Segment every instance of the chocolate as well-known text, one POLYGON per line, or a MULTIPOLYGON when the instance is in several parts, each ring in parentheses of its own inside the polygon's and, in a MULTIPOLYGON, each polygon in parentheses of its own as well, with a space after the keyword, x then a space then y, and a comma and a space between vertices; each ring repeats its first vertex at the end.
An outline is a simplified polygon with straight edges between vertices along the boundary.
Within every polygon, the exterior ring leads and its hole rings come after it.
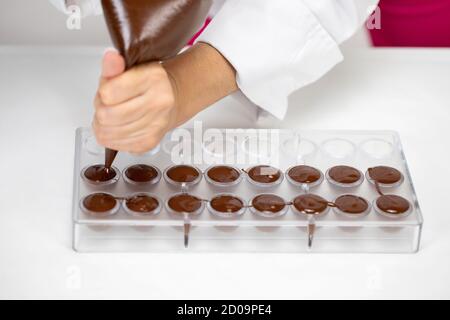
POLYGON ((207 177, 213 181, 222 184, 230 184, 235 182, 240 178, 241 174, 238 170, 232 167, 228 166, 215 166, 208 169, 207 173, 207 177))
POLYGON ((363 198, 358 196, 352 195, 342 195, 337 198, 334 202, 335 207, 344 213, 351 214, 360 214, 364 213, 368 210, 369 206, 368 202, 363 198))
POLYGON ((394 168, 386 166, 376 166, 378 167, 369 168, 368 170, 368 174, 370 178, 371 179, 375 182, 388 185, 393 184, 395 184, 401 181, 402 177, 402 175, 400 171, 394 168))
POLYGON ((409 211, 410 207, 410 203, 405 198, 395 195, 381 195, 376 201, 376 205, 378 209, 385 213, 392 215, 400 215, 405 213, 409 211))
POLYGON ((212 3, 212 0, 128 0, 124 1, 110 0, 102 0, 103 12, 113 44, 125 58, 127 69, 142 63, 165 60, 179 53, 193 35, 201 28, 204 23, 212 3))
MULTIPOLYGON (((213 1, 211 0, 151 0, 147 1, 137 0, 118 1, 114 0, 102 0, 103 13, 113 44, 125 59, 126 69, 148 62, 165 60, 179 53, 189 40, 200 28, 203 24, 213 1)), ((117 154, 116 150, 106 149, 105 158, 105 167, 110 168, 117 154)))
POLYGON ((143 164, 139 164, 128 167, 125 172, 125 176, 130 180, 134 182, 142 183, 151 182, 158 178, 159 173, 158 172, 154 167, 143 164))
POLYGON ((155 198, 147 195, 137 195, 130 198, 126 199, 126 205, 128 209, 134 212, 143 213, 149 213, 153 212, 159 207, 159 203, 158 199, 155 198))
POLYGON ((103 213, 108 212, 112 210, 116 207, 117 203, 117 200, 111 195, 104 193, 96 193, 88 196, 84 198, 83 202, 82 202, 85 209, 92 212, 97 213, 103 213))
POLYGON ((314 183, 320 180, 322 176, 321 172, 315 168, 305 165, 301 165, 290 168, 288 172, 288 177, 294 181, 295 182, 305 184, 309 184, 314 183))
POLYGON ((166 174, 168 178, 175 182, 180 183, 190 183, 194 182, 199 179, 200 175, 200 172, 195 167, 186 165, 178 165, 170 168, 166 171, 166 174))
POLYGON ((84 172, 84 177, 90 181, 96 183, 107 182, 113 179, 117 176, 117 173, 115 169, 111 167, 112 168, 107 168, 103 165, 95 165, 88 167, 84 172))
POLYGON ((305 214, 318 215, 326 211, 329 205, 329 202, 323 198, 317 195, 313 194, 306 194, 298 196, 293 200, 293 204, 296 210, 300 213, 305 214))
POLYGON ((282 176, 282 174, 280 170, 271 166, 263 165, 259 165, 261 166, 256 166, 251 168, 247 173, 250 179, 258 183, 265 184, 271 184, 276 182, 280 180, 282 176))
POLYGON ((275 213, 273 214, 278 213, 285 209, 286 205, 285 200, 282 198, 278 196, 271 194, 262 194, 253 198, 251 205, 254 209, 260 212, 275 213))
POLYGON ((353 184, 359 181, 362 177, 360 171, 357 169, 349 166, 345 166, 341 165, 342 166, 337 166, 333 167, 328 170, 328 175, 331 179, 340 184, 353 184))
POLYGON ((201 208, 202 204, 202 200, 195 196, 187 194, 178 194, 169 199, 168 204, 169 208, 173 210, 174 212, 179 213, 193 213, 197 211, 201 208))
POLYGON ((210 206, 215 210, 222 213, 234 213, 238 212, 244 208, 244 204, 242 200, 236 197, 229 195, 221 195, 214 197, 210 202, 210 206))

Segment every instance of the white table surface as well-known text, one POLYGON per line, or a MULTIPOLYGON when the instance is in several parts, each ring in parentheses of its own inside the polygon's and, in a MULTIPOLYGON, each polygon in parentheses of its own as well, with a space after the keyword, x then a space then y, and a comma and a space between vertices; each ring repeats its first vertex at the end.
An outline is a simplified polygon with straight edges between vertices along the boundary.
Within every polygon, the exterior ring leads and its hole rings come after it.
MULTIPOLYGON (((71 250, 71 200, 75 129, 80 126, 89 126, 92 113, 91 101, 96 87, 100 55, 97 49, 5 48, 0 48, 0 163, 2 180, 0 184, 0 298, 212 298, 286 299, 321 298, 450 298, 450 209, 444 204, 450 195, 449 181, 450 131, 450 50, 367 50, 348 53, 346 61, 317 83, 292 95, 290 113, 282 126, 309 129, 393 129, 400 132, 425 219, 420 253, 411 255, 320 254, 78 254, 71 250), (440 173, 441 179, 437 181, 430 180, 430 170, 440 173)), ((209 125, 252 126, 251 116, 237 117, 230 110, 237 106, 248 113, 248 106, 236 104, 235 100, 227 99, 208 111, 209 125)))

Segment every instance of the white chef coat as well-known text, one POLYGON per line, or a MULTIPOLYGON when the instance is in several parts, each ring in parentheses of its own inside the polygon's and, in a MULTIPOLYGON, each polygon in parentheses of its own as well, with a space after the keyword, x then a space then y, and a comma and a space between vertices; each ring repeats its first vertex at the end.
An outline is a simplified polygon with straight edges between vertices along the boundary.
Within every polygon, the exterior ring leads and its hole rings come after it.
MULTIPOLYGON (((237 83, 243 94, 256 105, 278 118, 282 119, 287 111, 289 94, 317 80, 344 59, 338 45, 346 40, 360 27, 379 0, 215 0, 211 13, 215 15, 214 19, 197 41, 208 43, 217 49, 233 66, 237 72, 237 83)), ((83 15, 101 14, 100 0, 49 0, 63 10, 65 2, 80 2, 83 15)))

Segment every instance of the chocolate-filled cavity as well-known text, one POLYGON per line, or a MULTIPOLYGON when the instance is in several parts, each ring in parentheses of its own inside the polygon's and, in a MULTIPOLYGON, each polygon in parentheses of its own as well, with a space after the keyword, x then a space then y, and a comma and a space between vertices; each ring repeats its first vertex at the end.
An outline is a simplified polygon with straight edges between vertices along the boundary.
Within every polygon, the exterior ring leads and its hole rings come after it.
POLYGON ((319 215, 326 212, 329 206, 329 202, 323 198, 317 195, 313 194, 307 194, 301 195, 296 197, 293 201, 293 205, 297 212, 302 214, 315 215, 319 215))
POLYGON ((222 166, 216 166, 212 167, 207 170, 206 175, 210 182, 219 185, 233 185, 239 182, 241 176, 241 172, 237 169, 233 167, 229 166, 225 166, 221 165, 222 166))
POLYGON ((244 201, 236 196, 228 194, 221 194, 216 196, 209 202, 208 206, 212 214, 218 215, 221 217, 233 217, 242 214, 245 210, 245 205, 244 201))
POLYGON ((82 174, 83 178, 89 182, 96 184, 104 184, 106 183, 115 181, 118 176, 118 172, 117 171, 114 167, 108 168, 104 165, 94 165, 89 167, 84 170, 82 174))
POLYGON ((395 185, 401 182, 403 178, 403 177, 402 173, 398 170, 394 168, 386 166, 376 166, 378 167, 373 167, 368 169, 367 172, 369 180, 369 181, 378 183, 384 185, 395 185))
POLYGON ((177 213, 200 213, 198 212, 202 207, 203 203, 201 199, 195 196, 188 194, 179 194, 174 196, 170 198, 167 204, 169 208, 172 212, 177 213))
POLYGON ((315 185, 320 183, 323 178, 322 173, 317 169, 313 167, 305 165, 300 165, 292 167, 288 170, 287 175, 288 179, 291 183, 298 184, 304 184, 315 185))
POLYGON ((411 206, 408 200, 400 196, 394 195, 382 195, 376 199, 375 203, 376 207, 380 213, 387 215, 391 217, 404 215, 410 211, 411 206))
POLYGON ((284 199, 276 195, 272 194, 260 194, 253 198, 251 202, 251 208, 253 212, 259 215, 266 217, 276 217, 284 213, 286 210, 287 205, 284 199))
POLYGON ((96 193, 86 196, 82 201, 82 208, 89 213, 96 214, 113 214, 118 204, 118 203, 115 197, 109 194, 105 193, 96 193))
POLYGON ((359 215, 367 212, 369 208, 369 204, 364 198, 354 195, 342 195, 335 199, 334 204, 338 210, 345 214, 354 215, 359 215))
POLYGON ((327 177, 329 181, 335 184, 343 186, 353 186, 358 185, 362 183, 363 177, 361 173, 358 169, 349 166, 341 165, 339 166, 335 166, 331 168, 327 171, 327 177))
POLYGON ((250 168, 247 172, 249 179, 254 182, 261 185, 272 185, 281 182, 282 176, 282 172, 278 169, 274 167, 266 165, 261 165, 250 168))
POLYGON ((136 65, 148 62, 168 59, 179 53, 193 35, 200 29, 204 22, 211 6, 213 0, 152 0, 148 1, 138 0, 117 1, 113 0, 102 0, 103 12, 113 44, 125 58, 127 69, 136 65))
POLYGON ((180 184, 185 183, 189 184, 193 184, 201 180, 201 172, 196 168, 192 166, 186 165, 178 165, 168 168, 166 171, 166 176, 169 180, 169 182, 180 184))
POLYGON ((145 214, 156 213, 155 211, 160 207, 160 203, 158 199, 149 195, 141 194, 137 194, 125 200, 125 204, 128 209, 133 212, 145 214))
POLYGON ((129 182, 140 183, 152 183, 159 179, 159 171, 155 167, 143 164, 139 164, 128 167, 124 172, 125 178, 129 182))

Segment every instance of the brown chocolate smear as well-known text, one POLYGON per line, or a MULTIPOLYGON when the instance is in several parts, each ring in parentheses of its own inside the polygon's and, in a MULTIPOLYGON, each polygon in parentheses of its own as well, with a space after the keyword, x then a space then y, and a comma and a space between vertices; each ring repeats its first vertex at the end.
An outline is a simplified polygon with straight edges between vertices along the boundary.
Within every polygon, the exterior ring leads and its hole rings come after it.
POLYGON ((104 15, 113 44, 125 58, 127 69, 142 63, 165 60, 179 53, 193 35, 201 28, 204 23, 213 0, 126 0, 122 1, 114 0, 102 0, 102 4, 104 15))
POLYGON ((152 181, 158 177, 158 172, 154 167, 142 164, 138 164, 136 165, 130 166, 125 172, 126 177, 131 180, 135 182, 139 182, 143 183, 152 181))
POLYGON ((239 171, 232 167, 226 166, 217 166, 210 168, 207 173, 208 177, 212 180, 219 183, 232 183, 239 179, 241 173, 239 171))
POLYGON ((279 180, 281 176, 281 171, 278 169, 271 166, 263 165, 259 166, 256 166, 250 169, 247 173, 250 178, 251 179, 259 183, 273 183, 279 180))
POLYGON ((115 208, 117 201, 114 197, 108 194, 102 193, 96 193, 88 196, 83 200, 83 204, 86 209, 93 212, 104 213, 102 212, 107 212, 115 208))
POLYGON ((368 169, 369 177, 376 182, 383 184, 394 184, 400 181, 402 177, 402 175, 399 170, 396 169, 391 167, 385 166, 379 166, 371 168, 368 169))
POLYGON ((382 195, 376 200, 376 204, 377 206, 380 210, 389 214, 402 214, 406 212, 410 209, 410 205, 408 201, 402 197, 395 195, 382 195))
POLYGON ((325 211, 329 207, 329 202, 323 198, 317 195, 311 194, 304 194, 306 195, 301 195, 297 197, 293 200, 293 204, 296 209, 300 212, 306 214, 319 214, 325 211))
POLYGON ((337 198, 334 203, 336 207, 340 210, 345 213, 352 214, 360 214, 366 212, 369 207, 368 202, 363 198, 358 196, 352 195, 342 195, 337 198))
POLYGON ((288 176, 295 182, 308 184, 316 182, 321 178, 321 174, 319 170, 310 166, 304 165, 301 165, 293 167, 288 171, 288 176))
POLYGON ((168 169, 166 173, 169 178, 174 181, 180 183, 189 183, 195 181, 200 175, 199 171, 194 167, 186 165, 177 165, 179 166, 170 167, 172 168, 168 169))
POLYGON ((117 172, 112 168, 107 168, 103 165, 95 165, 91 166, 85 170, 84 175, 87 179, 93 182, 106 182, 111 180, 115 178, 117 174, 117 172))
POLYGON ((283 210, 286 206, 284 199, 278 196, 270 194, 263 194, 255 197, 252 201, 252 207, 261 212, 266 212, 277 213, 283 210))
POLYGON ((233 196, 227 195, 219 195, 221 196, 217 196, 211 200, 210 204, 213 209, 219 212, 226 213, 235 213, 239 211, 244 207, 244 203, 238 198, 233 196))
POLYGON ((196 211, 200 208, 202 204, 202 200, 192 195, 186 194, 179 194, 169 199, 168 204, 170 208, 176 212, 183 213, 192 213, 196 211))
POLYGON ((133 197, 126 200, 126 206, 132 211, 142 213, 147 213, 152 212, 157 209, 159 205, 159 201, 156 198, 145 195, 138 195, 133 197))
POLYGON ((360 180, 361 179, 361 175, 360 171, 355 168, 348 166, 336 166, 331 168, 328 172, 329 177, 335 181, 339 183, 346 184, 351 184, 356 182, 360 180))

